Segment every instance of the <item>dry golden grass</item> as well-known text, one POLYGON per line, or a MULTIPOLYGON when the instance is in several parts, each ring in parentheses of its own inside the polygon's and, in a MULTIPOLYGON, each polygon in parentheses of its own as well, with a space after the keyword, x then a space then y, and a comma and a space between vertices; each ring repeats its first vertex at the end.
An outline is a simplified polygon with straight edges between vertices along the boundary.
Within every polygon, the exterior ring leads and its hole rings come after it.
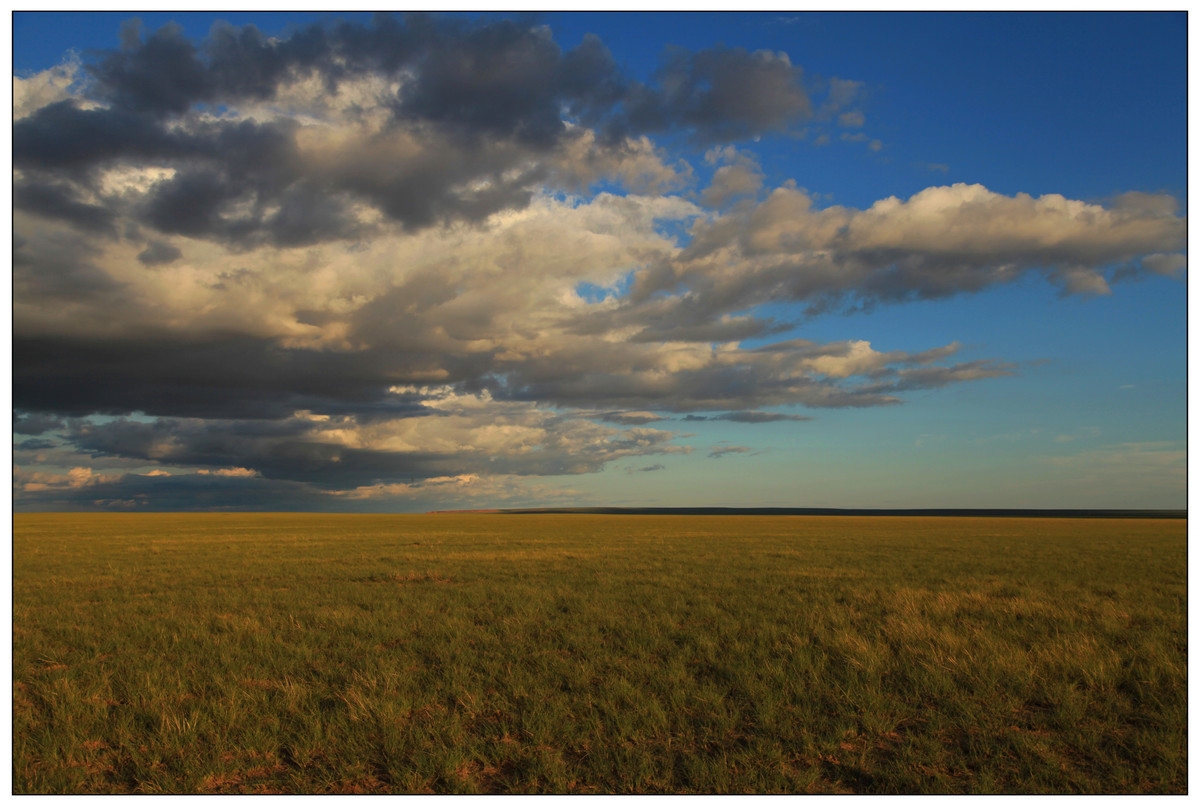
POLYGON ((534 515, 420 516, 196 515, 15 516, 13 662, 14 792, 929 792, 1186 792, 1186 521, 1153 520, 534 515))

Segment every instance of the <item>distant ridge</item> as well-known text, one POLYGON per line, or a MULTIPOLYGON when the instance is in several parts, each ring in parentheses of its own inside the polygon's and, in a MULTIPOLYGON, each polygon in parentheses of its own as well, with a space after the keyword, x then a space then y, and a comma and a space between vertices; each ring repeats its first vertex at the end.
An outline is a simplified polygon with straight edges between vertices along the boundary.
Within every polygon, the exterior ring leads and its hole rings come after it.
POLYGON ((1187 510, 1047 509, 857 509, 766 507, 560 507, 476 510, 447 510, 429 514, 479 513, 484 512, 502 514, 600 514, 623 515, 789 515, 826 516, 884 516, 1072 518, 1175 519, 1187 519, 1187 510))

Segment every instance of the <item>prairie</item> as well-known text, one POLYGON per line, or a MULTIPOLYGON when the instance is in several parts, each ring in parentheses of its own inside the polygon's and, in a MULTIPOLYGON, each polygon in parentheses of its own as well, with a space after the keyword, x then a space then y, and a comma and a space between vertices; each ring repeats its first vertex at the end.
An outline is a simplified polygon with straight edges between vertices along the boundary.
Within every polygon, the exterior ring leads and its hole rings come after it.
POLYGON ((13 790, 18 793, 318 793, 341 792, 708 793, 1182 793, 1187 791, 1187 521, 989 518, 555 515, 17 515, 13 541, 13 790))

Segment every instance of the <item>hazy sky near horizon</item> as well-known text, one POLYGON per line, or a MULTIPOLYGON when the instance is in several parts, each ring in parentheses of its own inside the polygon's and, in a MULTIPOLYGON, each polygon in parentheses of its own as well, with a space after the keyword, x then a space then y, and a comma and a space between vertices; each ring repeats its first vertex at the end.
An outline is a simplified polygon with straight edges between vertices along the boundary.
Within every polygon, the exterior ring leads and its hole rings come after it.
POLYGON ((14 13, 13 500, 16 511, 178 509, 388 511, 551 505, 1184 508, 1186 504, 1186 14, 892 14, 866 13, 417 15, 14 13))

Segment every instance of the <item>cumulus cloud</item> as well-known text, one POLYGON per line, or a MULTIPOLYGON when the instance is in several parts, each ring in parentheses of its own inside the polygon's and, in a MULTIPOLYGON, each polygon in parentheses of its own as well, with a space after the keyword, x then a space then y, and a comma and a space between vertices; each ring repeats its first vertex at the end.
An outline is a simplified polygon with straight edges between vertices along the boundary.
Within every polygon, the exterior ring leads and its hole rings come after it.
POLYGON ((855 298, 866 304, 976 292, 1036 271, 1070 292, 1103 290, 1104 271, 1115 265, 1185 247, 1186 225, 1169 197, 1126 198, 1109 206, 1068 199, 1058 194, 1003 196, 977 184, 931 187, 905 200, 891 197, 862 210, 839 206, 820 208, 806 191, 787 185, 775 189, 761 203, 698 222, 688 247, 663 266, 642 270, 634 280, 634 303, 662 305, 653 298, 667 288, 688 288, 687 311, 707 321, 729 310, 785 299, 809 302, 812 313, 824 310, 839 299, 855 298))
POLYGON ((1187 266, 1187 259, 1185 255, 1179 254, 1151 254, 1141 259, 1141 265, 1155 274, 1174 276, 1183 272, 1187 266))
POLYGON ((702 194, 701 201, 707 207, 720 208, 733 198, 756 195, 763 183, 763 174, 757 161, 752 155, 742 152, 731 146, 720 149, 712 149, 706 155, 706 161, 712 164, 720 164, 714 174, 711 184, 702 194))
POLYGON ((71 96, 72 86, 76 84, 81 63, 77 55, 72 54, 66 61, 47 70, 31 75, 13 77, 13 120, 25 118, 42 108, 67 99, 71 96))
POLYGON ((640 190, 669 186, 677 172, 660 164, 644 134, 679 130, 705 142, 726 142, 785 127, 810 113, 799 70, 782 54, 721 48, 667 53, 655 84, 647 85, 623 76, 604 45, 593 35, 564 53, 545 29, 503 20, 477 25, 413 14, 402 22, 384 14, 368 27, 350 23, 304 29, 285 39, 266 38, 253 27, 216 26, 205 42, 193 43, 173 24, 145 35, 138 25, 125 28, 122 47, 87 65, 86 95, 66 94, 77 67, 61 67, 15 83, 14 165, 40 180, 17 197, 17 207, 58 216, 87 214, 76 197, 96 192, 100 173, 134 162, 147 162, 174 170, 129 203, 140 222, 161 233, 255 245, 295 246, 362 236, 373 213, 415 229, 453 221, 481 222, 494 213, 523 207, 558 168, 565 181, 615 175, 640 190))

